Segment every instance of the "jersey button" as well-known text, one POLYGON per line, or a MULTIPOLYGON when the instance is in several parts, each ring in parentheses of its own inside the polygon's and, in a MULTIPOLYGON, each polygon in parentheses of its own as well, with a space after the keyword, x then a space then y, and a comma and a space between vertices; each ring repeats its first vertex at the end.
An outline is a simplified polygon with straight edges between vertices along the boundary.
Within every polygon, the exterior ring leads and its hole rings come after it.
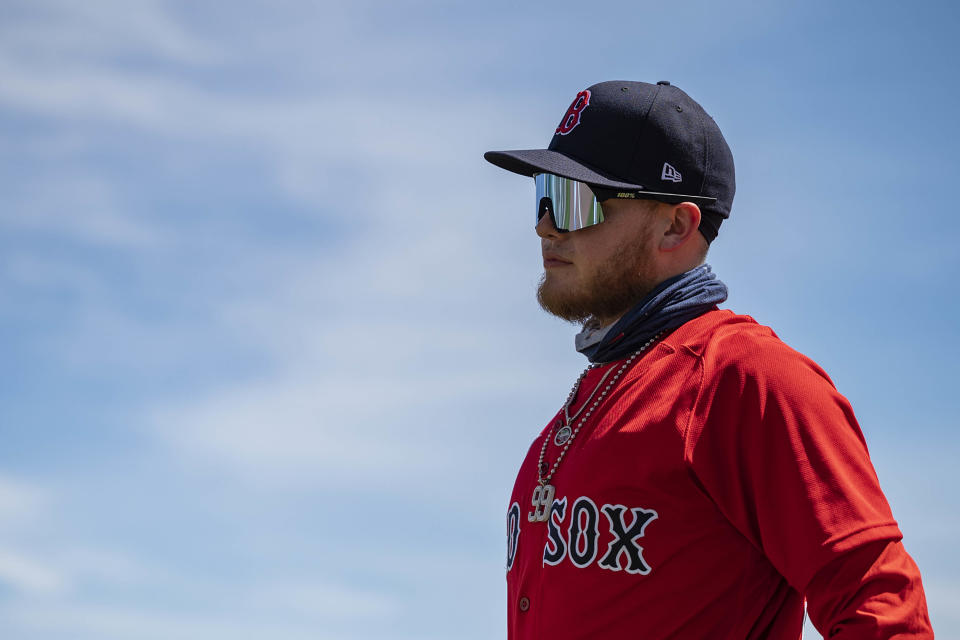
POLYGON ((519 601, 519 608, 521 612, 525 612, 529 610, 530 604, 530 600, 526 597, 522 597, 519 601))

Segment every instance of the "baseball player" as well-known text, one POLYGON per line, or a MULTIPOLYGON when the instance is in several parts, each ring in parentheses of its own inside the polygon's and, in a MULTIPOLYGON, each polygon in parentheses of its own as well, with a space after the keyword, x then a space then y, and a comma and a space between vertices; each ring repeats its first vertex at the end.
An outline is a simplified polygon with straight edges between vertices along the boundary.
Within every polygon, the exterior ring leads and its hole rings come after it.
POLYGON ((735 189, 733 157, 717 125, 698 103, 671 83, 603 82, 577 93, 555 130, 548 149, 488 152, 484 157, 497 166, 535 179, 536 232, 541 239, 544 271, 537 298, 546 312, 583 325, 575 346, 590 361, 559 410, 533 442, 517 476, 507 514, 508 637, 517 640, 610 638, 755 639, 797 640, 801 634, 805 606, 814 625, 825 637, 842 639, 933 638, 919 571, 901 543, 902 535, 881 490, 860 429, 849 404, 818 365, 781 342, 770 328, 718 307, 728 290, 703 260, 730 211, 735 189))

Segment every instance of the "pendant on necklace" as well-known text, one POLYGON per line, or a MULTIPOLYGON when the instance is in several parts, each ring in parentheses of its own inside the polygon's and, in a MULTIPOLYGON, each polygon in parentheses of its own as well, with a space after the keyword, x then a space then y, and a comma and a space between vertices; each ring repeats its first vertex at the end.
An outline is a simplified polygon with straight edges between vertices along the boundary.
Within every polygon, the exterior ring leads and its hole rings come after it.
POLYGON ((548 520, 552 509, 555 492, 555 487, 549 484, 538 484, 535 487, 531 499, 532 511, 528 512, 528 522, 544 522, 548 520))
POLYGON ((571 438, 572 430, 569 425, 565 425, 557 431, 554 440, 554 444, 557 446, 562 446, 571 438))

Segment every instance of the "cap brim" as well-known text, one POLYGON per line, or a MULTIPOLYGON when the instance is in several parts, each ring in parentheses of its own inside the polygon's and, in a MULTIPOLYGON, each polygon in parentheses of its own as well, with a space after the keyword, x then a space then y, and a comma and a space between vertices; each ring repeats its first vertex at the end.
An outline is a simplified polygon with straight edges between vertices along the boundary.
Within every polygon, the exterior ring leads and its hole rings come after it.
POLYGON ((525 150, 490 151, 483 154, 486 160, 499 167, 524 176, 532 176, 537 173, 549 173, 603 187, 636 191, 646 191, 645 186, 634 183, 623 182, 614 178, 559 152, 545 149, 525 150))
POLYGON ((550 173, 563 177, 584 182, 595 186, 626 191, 639 192, 650 198, 674 203, 689 201, 702 205, 710 205, 717 201, 715 197, 698 196, 652 191, 639 184, 620 181, 612 177, 561 153, 547 149, 531 150, 491 151, 484 154, 486 160, 499 167, 524 176, 532 176, 537 173, 550 173))

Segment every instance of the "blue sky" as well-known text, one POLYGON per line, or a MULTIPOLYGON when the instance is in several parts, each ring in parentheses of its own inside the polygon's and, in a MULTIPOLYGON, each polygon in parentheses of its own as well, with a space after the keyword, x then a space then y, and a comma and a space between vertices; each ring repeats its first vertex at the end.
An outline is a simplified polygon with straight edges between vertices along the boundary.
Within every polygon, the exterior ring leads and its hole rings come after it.
POLYGON ((585 362, 572 348, 573 328, 539 312, 532 294, 540 272, 538 243, 531 229, 532 183, 483 162, 485 150, 543 147, 576 91, 605 79, 670 80, 701 102, 720 124, 737 160, 738 195, 709 260, 732 291, 727 307, 752 315, 823 365, 857 412, 886 492, 924 577, 937 635, 960 638, 957 479, 957 282, 960 227, 953 196, 958 165, 957 7, 947 3, 664 3, 244 2, 230 3, 4 0, 0 5, 0 437, 0 625, 6 638, 491 638, 505 634, 504 514, 514 473, 534 435, 559 406, 585 362))

